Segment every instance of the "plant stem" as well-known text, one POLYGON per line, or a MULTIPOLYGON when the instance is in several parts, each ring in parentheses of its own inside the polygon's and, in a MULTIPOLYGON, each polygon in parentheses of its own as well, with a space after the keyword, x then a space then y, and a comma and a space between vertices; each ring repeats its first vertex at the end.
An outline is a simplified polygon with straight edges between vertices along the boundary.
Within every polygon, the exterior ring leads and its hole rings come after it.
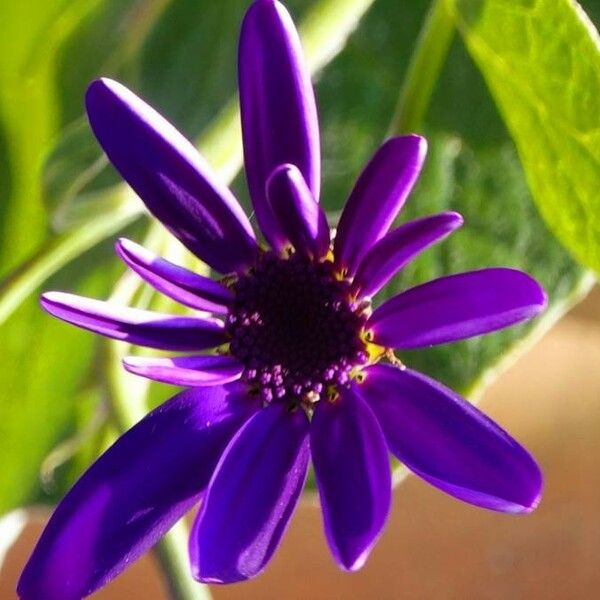
MULTIPOLYGON (((210 588, 195 581, 191 576, 189 558, 187 549, 189 532, 183 517, 161 539, 156 545, 153 551, 171 600, 211 600, 210 588)), ((144 414, 143 406, 140 401, 144 396, 135 398, 129 396, 123 397, 125 389, 120 361, 115 354, 120 356, 124 353, 115 343, 111 341, 108 359, 109 377, 112 381, 110 387, 111 404, 113 409, 113 417, 119 431, 124 432, 133 426, 144 414)))
POLYGON ((447 6, 447 0, 433 0, 418 38, 399 97, 389 129, 389 135, 396 135, 418 131, 425 115, 436 83, 448 52, 455 31, 454 22, 447 6))
POLYGON ((209 587, 194 581, 190 575, 190 564, 187 550, 189 533, 188 528, 183 518, 161 539, 155 548, 155 556, 160 565, 164 581, 173 600, 208 600, 212 598, 209 587))
MULTIPOLYGON (((130 351, 130 346, 119 342, 108 341, 106 345, 106 372, 109 391, 109 400, 115 425, 119 432, 126 432, 147 413, 147 394, 149 385, 147 380, 130 376, 122 370, 121 359, 130 351)), ((154 553, 170 597, 174 600, 211 600, 210 588, 195 581, 191 578, 187 546, 188 532, 185 520, 181 519, 155 546, 154 553)), ((130 273, 126 273, 117 286, 111 300, 131 304, 140 286, 139 280, 130 273)))

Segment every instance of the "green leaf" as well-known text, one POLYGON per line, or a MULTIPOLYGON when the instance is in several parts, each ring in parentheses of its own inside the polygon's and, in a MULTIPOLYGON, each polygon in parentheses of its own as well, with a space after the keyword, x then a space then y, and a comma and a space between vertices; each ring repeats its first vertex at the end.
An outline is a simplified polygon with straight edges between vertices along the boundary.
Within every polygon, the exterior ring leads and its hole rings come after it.
POLYGON ((56 50, 56 87, 59 118, 63 128, 61 134, 45 161, 43 176, 44 203, 52 216, 53 229, 61 232, 78 225, 83 221, 103 212, 108 213, 114 209, 114 199, 122 197, 122 191, 113 189, 122 182, 114 169, 107 169, 108 162, 96 141, 82 112, 85 91, 90 81, 99 76, 109 76, 134 78, 139 69, 138 56, 142 45, 167 4, 167 0, 106 0, 95 2, 95 6, 82 17, 79 24, 56 50), (73 206, 73 202, 76 198, 82 201, 73 206))
POLYGON ((544 219, 558 238, 581 263, 600 272, 600 132, 598 124, 600 109, 600 39, 597 32, 580 7, 571 0, 454 0, 450 3, 460 33, 484 77, 515 142, 535 201, 544 219))
POLYGON ((82 112, 84 93, 91 79, 103 75, 108 75, 131 79, 137 77, 139 52, 149 33, 168 5, 170 0, 95 0, 92 7, 57 51, 56 82, 60 103, 60 117, 63 124, 68 125, 79 118, 82 112))
MULTIPOLYGON (((34 0, 25 3, 5 2, 0 5, 0 21, 3 25, 3 34, 0 38, 0 202, 0 275, 5 275, 48 243, 49 222, 43 199, 40 170, 43 159, 61 127, 61 121, 55 76, 57 55, 64 42, 99 4, 98 0, 69 0, 58 3, 34 0)), ((31 281, 22 281, 14 288, 15 279, 2 282, 2 291, 6 285, 17 294, 8 300, 20 309, 0 329, 3 348, 0 375, 3 391, 0 401, 0 457, 3 467, 0 476, 0 514, 19 506, 51 498, 55 490, 45 491, 41 485, 40 465, 61 439, 71 435, 77 420, 76 399, 88 376, 94 353, 94 340, 83 332, 68 330, 42 312, 35 297, 23 302, 23 290, 32 291, 31 281)), ((108 248, 104 248, 78 260, 50 285, 96 295, 104 295, 114 274, 103 263, 108 248), (92 264, 105 268, 90 269, 92 264)), ((38 255, 34 261, 35 276, 48 267, 48 257, 38 255)))
MULTIPOLYGON (((573 261, 553 237, 537 213, 513 144, 480 75, 457 37, 453 43, 425 122, 425 133, 430 143, 429 157, 420 181, 401 215, 401 221, 443 210, 456 210, 466 218, 463 228, 441 244, 429 250, 405 270, 382 294, 378 301, 403 289, 446 274, 497 265, 512 266, 529 272, 545 286, 550 298, 547 314, 530 324, 466 342, 399 355, 404 362, 422 370, 464 393, 473 391, 479 381, 530 335, 547 327, 579 295, 592 284, 587 272, 573 261)), ((410 54, 429 4, 415 1, 409 9, 398 10, 395 0, 379 0, 341 54, 325 71, 318 86, 325 158, 324 202, 330 211, 339 212, 358 173, 385 135, 410 54)), ((585 82, 580 82, 582 95, 586 95, 585 82)))
MULTIPOLYGON (((135 217, 129 190, 108 170, 100 170, 99 154, 80 115, 83 90, 92 76, 117 74, 160 108, 164 104, 166 115, 183 123, 186 134, 195 134, 208 123, 209 112, 225 106, 203 136, 203 149, 224 178, 232 177, 241 165, 238 117, 230 99, 235 87, 237 31, 246 1, 234 0, 172 3, 145 45, 150 24, 161 14, 164 1, 72 0, 36 24, 35 51, 25 52, 29 66, 41 77, 38 88, 23 78, 22 64, 15 62, 0 93, 6 92, 6 105, 0 104, 0 156, 1 160, 2 224, 12 241, 0 263, 0 274, 11 273, 0 285, 0 320, 16 309, 26 296, 62 266, 135 217), (22 109, 33 92, 39 104, 24 118, 22 109), (69 25, 58 30, 42 26, 55 20, 69 25), (166 72, 179 73, 178 86, 173 88, 166 72), (51 226, 65 231, 58 236, 47 235, 51 226), (39 172, 44 156, 48 157, 42 180, 39 172), (58 140, 49 155, 50 140, 58 140)), ((4 442, 0 448, 3 470, 0 476, 0 514, 22 504, 53 501, 110 436, 102 422, 92 427, 97 420, 98 380, 103 377, 96 355, 98 337, 57 322, 41 312, 35 299, 25 302, 0 329, 4 345, 0 376, 5 392, 0 400, 0 429, 4 442)), ((305 30, 313 67, 318 68, 340 50, 349 31, 373 0, 322 0, 311 7, 305 30), (335 32, 323 24, 335 21, 335 32)), ((117 277, 111 244, 104 244, 63 270, 45 286, 103 297, 117 277)), ((17 19, 28 20, 22 12, 3 5, 0 10, 15 10, 7 29, 17 29, 17 19)), ((153 386, 153 398, 165 392, 153 386)))
POLYGON ((589 289, 594 280, 571 259, 546 228, 533 205, 520 165, 511 143, 507 141, 490 148, 474 148, 455 136, 435 135, 430 140, 429 159, 423 177, 403 215, 403 220, 442 210, 456 210, 464 216, 465 223, 462 229, 409 265, 397 280, 385 289, 384 298, 406 288, 443 275, 498 265, 519 268, 533 275, 545 287, 551 302, 544 315, 529 323, 458 343, 439 346, 424 350, 401 353, 400 358, 408 365, 428 373, 456 390, 473 397, 481 391, 481 386, 510 355, 512 350, 537 338, 574 302, 589 289))
MULTIPOLYGON (((557 318, 590 289, 594 279, 568 255, 546 227, 534 206, 516 150, 479 73, 457 37, 453 43, 425 120, 424 132, 430 143, 426 165, 418 184, 401 214, 401 221, 445 210, 456 210, 466 218, 464 227, 442 243, 428 250, 404 270, 376 299, 377 303, 398 292, 436 277, 467 270, 499 265, 512 266, 529 272, 545 286, 550 298, 549 308, 543 316, 530 323, 464 342, 397 354, 404 363, 428 374, 475 400, 501 367, 516 357, 519 350, 534 342, 557 318)), ((379 0, 337 59, 327 68, 318 84, 325 159, 323 202, 331 213, 338 215, 356 177, 387 131, 408 62, 429 3, 415 2, 399 11, 395 0, 379 0)), ((401 481, 407 470, 396 467, 395 481, 401 481)))

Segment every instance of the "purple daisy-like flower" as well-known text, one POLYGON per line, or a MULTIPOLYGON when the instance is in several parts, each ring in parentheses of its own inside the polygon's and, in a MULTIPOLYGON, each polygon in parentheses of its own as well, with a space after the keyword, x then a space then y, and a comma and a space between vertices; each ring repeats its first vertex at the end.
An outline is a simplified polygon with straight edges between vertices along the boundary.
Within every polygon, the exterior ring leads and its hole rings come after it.
POLYGON ((276 0, 256 0, 243 19, 239 51, 239 80, 246 173, 255 214, 270 250, 258 244, 249 221, 231 192, 221 184, 192 145, 155 111, 119 83, 105 79, 90 84, 86 100, 91 127, 112 163, 154 214, 189 250, 225 277, 217 282, 177 266, 124 239, 117 243, 117 253, 130 268, 161 293, 201 313, 194 316, 174 316, 129 308, 58 292, 43 294, 42 306, 54 316, 100 334, 142 346, 189 353, 170 357, 127 357, 124 368, 141 376, 187 387, 124 434, 86 472, 57 507, 22 574, 17 593, 24 599, 80 599, 107 583, 156 542, 183 515, 202 499, 190 538, 191 571, 198 581, 228 583, 259 575, 277 548, 300 496, 311 459, 316 475, 327 539, 337 563, 346 570, 360 569, 384 527, 392 499, 389 451, 416 474, 447 493, 472 504, 503 512, 529 512, 538 504, 543 483, 539 468, 528 452, 475 407, 439 383, 400 364, 391 351, 442 344, 490 332, 533 317, 545 307, 545 292, 530 276, 513 269, 493 268, 447 276, 405 291, 372 310, 371 299, 409 260, 462 225, 460 214, 447 212, 391 227, 418 176, 426 154, 425 139, 412 135, 390 139, 378 150, 356 182, 333 239, 319 204, 319 137, 315 100, 296 31, 286 10, 276 0))

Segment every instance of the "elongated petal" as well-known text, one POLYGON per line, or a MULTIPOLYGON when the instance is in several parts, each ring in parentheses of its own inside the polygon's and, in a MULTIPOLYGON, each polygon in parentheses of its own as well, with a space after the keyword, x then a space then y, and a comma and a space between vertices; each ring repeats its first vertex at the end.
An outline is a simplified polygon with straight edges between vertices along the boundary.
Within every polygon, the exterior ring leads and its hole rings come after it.
POLYGON ((258 222, 266 238, 276 250, 285 247, 286 237, 277 222, 267 201, 265 187, 268 178, 275 168, 284 163, 291 163, 298 167, 314 197, 318 202, 320 182, 320 155, 318 123, 315 100, 309 74, 305 66, 299 38, 290 16, 285 8, 276 0, 260 0, 252 4, 246 14, 240 33, 238 67, 242 128, 247 181, 258 222))
POLYGON ((364 256, 359 265, 352 287, 352 291, 363 296, 373 296, 401 269, 417 256, 421 252, 433 244, 443 239, 453 231, 462 225, 464 219, 456 212, 446 212, 409 222, 388 233, 375 244, 364 256))
POLYGON ((132 356, 123 359, 123 364, 128 371, 153 380, 183 386, 209 386, 231 382, 240 378, 244 367, 234 358, 226 356, 186 356, 169 358, 155 357, 142 357, 132 356))
POLYGON ((155 255, 151 252, 127 239, 119 239, 116 245, 117 252, 122 260, 143 279, 159 291, 180 303, 195 309, 218 313, 227 313, 229 303, 234 299, 232 292, 219 283, 211 279, 197 274, 155 255))
POLYGON ((186 351, 200 350, 220 345, 226 341, 223 323, 215 319, 206 319, 195 317, 174 316, 116 305, 106 302, 61 292, 49 292, 42 295, 41 300, 42 307, 54 316, 77 326, 108 337, 147 347, 169 350, 186 351))
POLYGON ((85 101, 92 130, 112 163, 144 202, 149 210, 190 250, 209 265, 223 273, 242 270, 254 261, 257 249, 250 223, 233 195, 218 179, 190 142, 152 108, 121 84, 108 79, 102 79, 91 83, 85 101))
POLYGON ((22 600, 77 600, 91 593, 115 577, 155 543, 200 498, 224 449, 234 434, 258 407, 256 402, 245 396, 241 384, 231 384, 227 386, 188 390, 176 396, 152 412, 115 442, 85 473, 58 506, 43 533, 20 579, 18 593, 22 600))
POLYGON ((536 281, 521 271, 505 268, 489 268, 440 278, 408 290, 390 299, 375 310, 366 326, 373 330, 375 342, 384 346, 407 349, 451 342, 494 331, 531 318, 540 313, 546 306, 546 297, 544 291, 536 281))
POLYGON ((354 275, 361 259, 374 243, 386 234, 403 205, 419 174, 425 158, 427 147, 425 139, 416 135, 409 135, 390 139, 382 145, 360 175, 348 200, 340 219, 334 246, 336 265, 347 272, 350 276, 354 275))
POLYGON ((327 222, 326 215, 315 200, 307 186, 301 173, 294 165, 286 164, 276 169, 267 182, 267 197, 276 219, 283 232, 296 250, 313 257, 320 258, 327 253, 329 246, 329 228, 327 222))
POLYGON ((472 405, 445 386, 419 373, 406 369, 402 370, 386 365, 376 365, 369 369, 366 380, 360 387, 360 392, 375 412, 383 429, 390 449, 405 465, 421 477, 442 490, 464 501, 493 510, 512 513, 529 512, 539 504, 543 482, 539 468, 532 456, 507 433, 472 405))
POLYGON ((325 401, 318 404, 311 425, 311 451, 323 514, 326 535, 336 561, 346 570, 356 570, 362 567, 383 529, 389 513, 391 498, 391 483, 390 466, 386 444, 382 431, 373 412, 353 387, 341 389, 341 396, 335 404, 325 401))
POLYGON ((230 583, 254 577, 264 569, 278 545, 296 505, 305 481, 309 457, 308 422, 303 411, 289 412, 284 404, 273 404, 252 417, 230 443, 216 470, 193 528, 190 540, 190 553, 194 578, 205 582, 230 583))

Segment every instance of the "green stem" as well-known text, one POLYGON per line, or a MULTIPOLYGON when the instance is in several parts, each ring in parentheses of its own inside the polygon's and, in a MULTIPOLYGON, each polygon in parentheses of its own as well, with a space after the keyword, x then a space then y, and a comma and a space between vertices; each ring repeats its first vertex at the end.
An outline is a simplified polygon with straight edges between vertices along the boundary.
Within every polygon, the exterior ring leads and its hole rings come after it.
MULTIPOLYGON (((131 349, 130 345, 107 340, 105 363, 112 417, 118 431, 122 433, 128 430, 147 413, 148 380, 133 377, 123 371, 121 360, 131 349)), ((154 553, 160 567, 164 582, 172 600, 210 600, 211 596, 209 588, 193 580, 190 573, 189 558, 187 550, 189 531, 183 518, 155 545, 154 553)), ((110 299, 120 303, 132 304, 140 286, 139 280, 129 272, 123 276, 110 299)), ((155 234, 151 227, 150 236, 155 234)))
POLYGON ((23 263, 7 277, 0 282, 0 324, 4 322, 20 304, 48 278, 62 267, 104 239, 120 230, 140 215, 140 208, 131 202, 124 201, 121 206, 111 212, 100 215, 82 226, 54 237, 49 240, 29 259, 23 263))
POLYGON ((389 135, 395 135, 414 132, 419 130, 426 112, 436 83, 448 52, 455 31, 454 22, 447 6, 447 0, 433 0, 417 41, 407 72, 390 126, 389 135))
POLYGON ((189 531, 185 521, 181 520, 162 538, 155 548, 155 555, 160 565, 170 596, 174 600, 211 600, 210 588, 193 580, 190 574, 190 564, 187 550, 188 546, 189 531))
MULTIPOLYGON (((184 519, 181 519, 171 530, 164 535, 154 548, 154 553, 159 565, 163 579, 172 600, 210 600, 211 596, 209 588, 197 582, 191 577, 188 550, 187 552, 189 532, 184 519)), ((124 351, 113 342, 109 343, 108 363, 110 394, 113 417, 119 431, 124 432, 131 428, 145 414, 143 398, 146 394, 131 394, 123 376, 120 358, 124 351)))

